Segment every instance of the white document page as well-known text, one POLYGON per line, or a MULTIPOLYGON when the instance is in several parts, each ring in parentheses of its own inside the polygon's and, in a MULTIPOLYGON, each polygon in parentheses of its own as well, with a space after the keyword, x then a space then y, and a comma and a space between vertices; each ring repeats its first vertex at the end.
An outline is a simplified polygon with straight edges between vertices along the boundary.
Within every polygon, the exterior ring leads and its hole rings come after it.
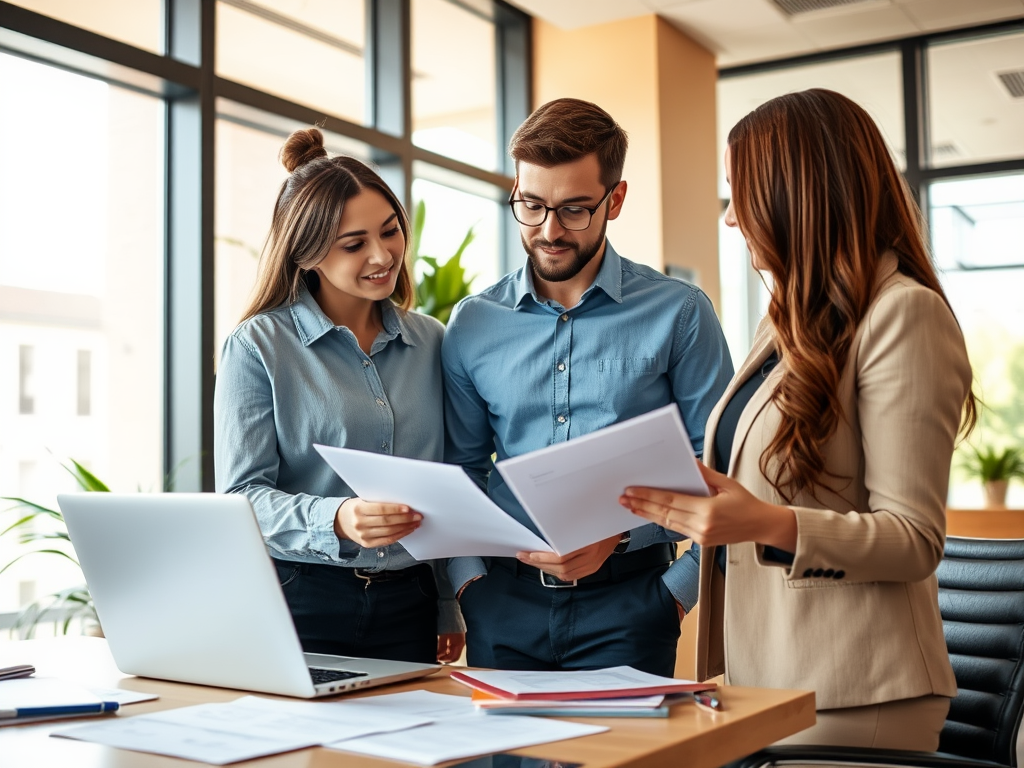
POLYGON ((88 725, 53 733, 50 735, 86 741, 116 748, 163 755, 219 765, 315 746, 317 742, 284 734, 275 736, 263 734, 258 736, 242 735, 208 729, 201 730, 191 726, 160 721, 149 714, 132 717, 119 717, 88 725))
POLYGON ((470 698, 465 696, 441 694, 423 690, 361 697, 357 702, 364 707, 385 710, 390 714, 398 714, 429 718, 432 722, 454 717, 461 717, 472 713, 474 709, 470 698))
POLYGON ((618 498, 627 486, 649 486, 701 496, 709 495, 677 406, 673 404, 569 441, 498 462, 495 466, 557 554, 565 554, 610 536, 642 525, 646 520, 634 515, 618 503, 618 498))
POLYGON ((424 560, 468 555, 487 556, 513 556, 520 551, 553 551, 549 545, 494 504, 461 468, 457 466, 321 445, 313 445, 324 459, 361 499, 404 504, 424 515, 420 528, 400 541, 415 559, 424 560))
POLYGON ((399 732, 366 737, 328 744, 329 748, 371 756, 414 763, 421 765, 434 765, 446 761, 505 751, 538 744, 575 738, 610 730, 606 727, 581 724, 552 719, 516 716, 490 717, 481 711, 458 718, 452 718, 424 726, 399 732))
POLYGON ((90 687, 89 690, 95 695, 105 701, 112 702, 117 702, 122 708, 126 705, 148 701, 155 700, 159 698, 157 694, 138 692, 125 689, 105 688, 90 687))
POLYGON ((283 701, 248 696, 229 703, 199 705, 126 718, 119 718, 63 730, 52 735, 105 744, 110 746, 221 764, 317 745, 336 740, 409 728, 432 722, 432 718, 420 715, 386 712, 379 707, 364 707, 358 700, 328 703, 283 701))
POLYGON ((9 710, 45 707, 62 707, 82 705, 100 705, 103 700, 90 690, 76 683, 57 678, 37 677, 24 677, 0 681, 0 710, 9 710))

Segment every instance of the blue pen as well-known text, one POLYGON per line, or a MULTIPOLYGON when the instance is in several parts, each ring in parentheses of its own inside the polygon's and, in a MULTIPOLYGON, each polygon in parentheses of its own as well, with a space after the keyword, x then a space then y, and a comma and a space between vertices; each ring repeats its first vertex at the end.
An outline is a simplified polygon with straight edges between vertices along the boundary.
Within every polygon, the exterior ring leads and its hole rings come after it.
POLYGON ((119 709, 119 702, 98 702, 89 704, 58 706, 25 707, 9 709, 0 709, 0 719, 11 719, 33 717, 43 717, 67 715, 96 714, 115 711, 119 709))

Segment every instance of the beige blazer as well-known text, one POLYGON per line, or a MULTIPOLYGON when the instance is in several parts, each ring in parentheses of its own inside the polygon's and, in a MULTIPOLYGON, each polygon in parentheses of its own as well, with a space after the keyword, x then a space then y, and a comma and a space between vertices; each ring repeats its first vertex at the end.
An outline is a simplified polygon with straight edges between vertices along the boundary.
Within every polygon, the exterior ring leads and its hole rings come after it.
MULTIPOLYGON (((962 335, 952 314, 939 296, 896 271, 896 258, 887 255, 878 278, 879 290, 854 338, 840 384, 839 398, 845 417, 825 449, 827 469, 840 479, 816 489, 818 501, 805 491, 790 505, 797 515, 798 539, 792 567, 763 560, 763 547, 752 543, 727 546, 727 579, 715 565, 715 547, 706 547, 701 556, 700 605, 697 645, 697 677, 702 680, 724 672, 727 684, 815 690, 817 709, 850 707, 934 694, 953 697, 957 689, 943 637, 935 572, 944 550, 945 505, 951 457, 972 375, 962 335)), ((777 430, 779 412, 768 400, 787 368, 783 358, 742 412, 732 448, 729 474, 758 497, 772 503, 785 503, 759 471, 760 455, 777 430)), ((715 430, 726 402, 775 349, 772 325, 765 319, 757 330, 752 350, 711 415, 706 430, 704 461, 713 467, 715 430)))

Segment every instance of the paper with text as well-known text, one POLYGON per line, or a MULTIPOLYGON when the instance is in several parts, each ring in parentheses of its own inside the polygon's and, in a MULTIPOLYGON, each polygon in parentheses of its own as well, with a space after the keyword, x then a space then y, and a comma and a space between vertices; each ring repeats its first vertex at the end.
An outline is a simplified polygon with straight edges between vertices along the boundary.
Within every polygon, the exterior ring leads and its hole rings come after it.
POLYGON ((426 765, 434 765, 446 761, 511 750, 543 743, 571 739, 607 731, 607 727, 511 715, 506 717, 492 717, 480 712, 461 717, 446 719, 432 724, 400 732, 349 740, 325 745, 330 748, 365 755, 426 765))
POLYGON ((552 551, 549 545, 494 504, 459 466, 320 445, 313 446, 335 471, 361 498, 372 501, 404 504, 424 515, 419 529, 401 539, 401 543, 417 561, 466 555, 487 556, 513 556, 520 551, 552 551))
POLYGON ((378 707, 363 707, 359 700, 340 702, 309 702, 283 701, 247 696, 229 703, 204 704, 80 726, 57 732, 51 735, 104 744, 114 747, 183 758, 216 764, 224 764, 349 738, 420 726, 432 722, 432 718, 421 715, 385 711, 378 707))
POLYGON ((672 404, 635 418, 602 429, 572 440, 498 462, 496 468, 546 539, 559 554, 571 552, 612 535, 638 527, 648 521, 634 515, 617 502, 626 486, 645 486, 673 490, 699 496, 709 495, 677 406, 672 404))

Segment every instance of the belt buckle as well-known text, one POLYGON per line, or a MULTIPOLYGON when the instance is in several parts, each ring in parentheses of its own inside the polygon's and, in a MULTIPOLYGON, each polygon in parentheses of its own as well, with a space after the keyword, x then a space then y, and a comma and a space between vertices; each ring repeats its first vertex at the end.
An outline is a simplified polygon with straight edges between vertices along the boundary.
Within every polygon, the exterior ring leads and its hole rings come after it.
POLYGON ((577 587, 578 580, 576 579, 569 581, 562 580, 542 570, 539 570, 540 583, 546 588, 556 589, 569 588, 577 587))
POLYGON ((367 588, 371 582, 372 583, 378 580, 378 578, 386 573, 386 571, 372 571, 367 569, 353 568, 353 573, 356 577, 365 581, 367 588))

